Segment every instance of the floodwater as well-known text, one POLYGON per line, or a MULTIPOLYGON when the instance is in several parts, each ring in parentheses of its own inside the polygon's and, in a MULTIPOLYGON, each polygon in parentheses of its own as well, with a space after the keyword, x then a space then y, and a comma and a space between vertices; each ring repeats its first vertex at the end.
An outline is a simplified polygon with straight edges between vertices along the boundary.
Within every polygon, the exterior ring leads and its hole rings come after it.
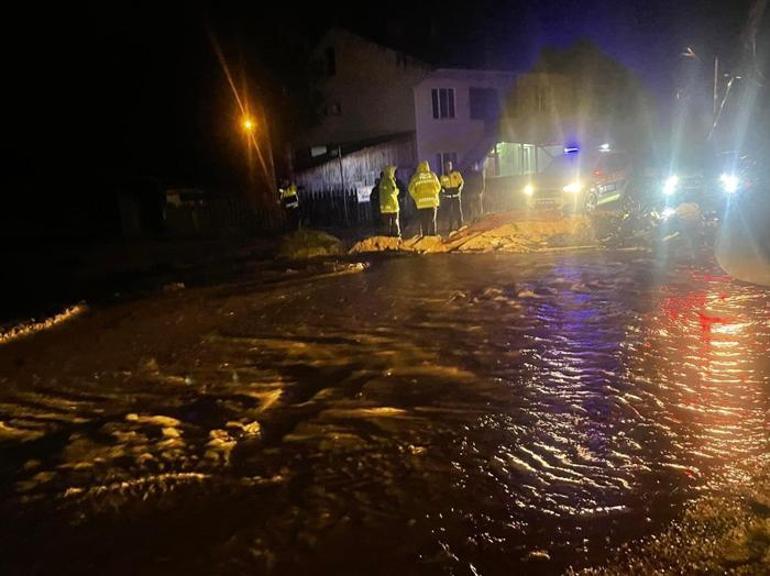
POLYGON ((0 571, 4 574, 558 574, 567 569, 601 565, 610 549, 660 530, 693 500, 748 484, 770 458, 770 291, 736 282, 711 268, 657 262, 639 251, 515 256, 440 256, 385 259, 360 272, 264 285, 255 277, 230 286, 192 289, 90 311, 54 329, 0 348, 0 571))

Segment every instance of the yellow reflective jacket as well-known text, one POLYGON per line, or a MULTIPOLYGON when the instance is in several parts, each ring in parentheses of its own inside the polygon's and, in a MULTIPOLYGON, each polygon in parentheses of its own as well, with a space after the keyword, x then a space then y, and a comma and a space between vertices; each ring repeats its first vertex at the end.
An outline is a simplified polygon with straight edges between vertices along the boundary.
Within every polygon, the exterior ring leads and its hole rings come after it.
POLYGON ((296 185, 292 183, 288 187, 284 188, 279 188, 279 202, 283 204, 287 208, 294 208, 299 206, 299 200, 296 185))
POLYGON ((441 185, 438 178, 435 173, 431 172, 427 161, 419 162, 416 172, 412 177, 409 184, 408 189, 411 196, 413 198, 418 209, 431 208, 439 207, 439 194, 441 189, 441 185))
POLYGON ((379 200, 380 212, 383 214, 393 214, 399 212, 399 205, 398 198, 399 190, 396 184, 395 178, 396 166, 387 166, 383 172, 383 176, 380 181, 379 186, 379 200))
POLYGON ((460 196, 464 185, 464 181, 460 171, 453 170, 448 175, 444 174, 440 177, 440 181, 442 188, 444 198, 455 198, 460 196))

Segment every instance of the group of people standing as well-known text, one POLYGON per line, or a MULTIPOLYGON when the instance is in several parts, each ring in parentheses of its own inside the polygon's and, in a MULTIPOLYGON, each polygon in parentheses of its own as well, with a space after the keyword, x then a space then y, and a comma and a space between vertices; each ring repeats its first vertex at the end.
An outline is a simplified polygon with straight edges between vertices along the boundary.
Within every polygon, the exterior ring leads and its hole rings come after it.
MULTIPOLYGON (((448 231, 459 230, 464 224, 462 205, 462 196, 466 183, 461 173, 454 169, 451 160, 445 163, 443 172, 440 177, 433 173, 427 161, 421 161, 406 188, 416 207, 418 218, 420 235, 437 235, 437 214, 440 206, 448 212, 448 231)), ((404 187, 396 178, 396 166, 387 166, 381 174, 370 199, 377 213, 378 208, 387 235, 401 237, 399 196, 403 197, 404 187)), ((483 216, 484 173, 482 167, 475 165, 471 179, 469 204, 473 221, 483 216)))
MULTIPOLYGON (((463 190, 467 188, 468 203, 473 221, 483 216, 483 197, 485 186, 483 165, 475 164, 467 184, 461 173, 453 167, 452 162, 448 161, 444 164, 443 173, 439 176, 431 170, 428 161, 421 161, 406 187, 398 180, 396 174, 397 166, 389 165, 383 169, 370 197, 370 201, 374 210, 375 222, 384 226, 386 235, 401 237, 401 207, 405 199, 405 191, 412 198, 417 212, 420 235, 437 235, 437 217, 439 206, 448 213, 448 232, 461 229, 464 224, 462 201, 463 190)), ((283 180, 279 189, 279 203, 283 206, 286 217, 286 223, 289 230, 297 230, 300 223, 299 199, 296 184, 283 180)))

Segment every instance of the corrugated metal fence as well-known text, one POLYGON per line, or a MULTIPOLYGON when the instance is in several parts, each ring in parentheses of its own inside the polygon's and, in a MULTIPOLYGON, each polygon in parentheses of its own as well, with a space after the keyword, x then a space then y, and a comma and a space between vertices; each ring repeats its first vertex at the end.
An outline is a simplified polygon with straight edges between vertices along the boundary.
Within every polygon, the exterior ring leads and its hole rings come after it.
POLYGON ((300 206, 303 224, 312 227, 341 227, 368 225, 373 223, 373 215, 371 206, 369 202, 359 202, 357 190, 325 190, 323 191, 300 191, 300 206))
MULTIPOLYGON (((340 191, 331 189, 320 191, 299 191, 303 226, 322 228, 376 226, 374 211, 369 201, 359 201, 359 193, 355 190, 340 191)), ((521 208, 523 204, 523 197, 520 191, 523 185, 521 178, 506 178, 502 179, 487 180, 487 189, 484 195, 484 208, 486 213, 501 212, 521 208)), ((407 197, 402 205, 402 219, 410 220, 416 211, 412 200, 407 197)), ((468 205, 469 196, 465 194, 463 200, 463 209, 467 218, 471 212, 468 205)), ((438 216, 443 219, 441 207, 438 216)))

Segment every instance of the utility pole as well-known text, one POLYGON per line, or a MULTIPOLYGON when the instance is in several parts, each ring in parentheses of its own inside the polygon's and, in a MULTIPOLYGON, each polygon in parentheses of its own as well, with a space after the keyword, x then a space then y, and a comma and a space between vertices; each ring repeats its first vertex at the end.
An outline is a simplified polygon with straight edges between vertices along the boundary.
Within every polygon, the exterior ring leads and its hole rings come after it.
POLYGON ((718 56, 714 56, 714 68, 713 91, 713 118, 715 122, 716 120, 719 106, 718 101, 718 84, 719 62, 718 56))
POLYGON ((338 145, 338 149, 337 151, 339 166, 341 182, 343 204, 344 218, 346 226, 349 224, 348 212, 347 199, 347 194, 345 189, 345 185, 343 165, 342 152, 341 145, 338 145))

